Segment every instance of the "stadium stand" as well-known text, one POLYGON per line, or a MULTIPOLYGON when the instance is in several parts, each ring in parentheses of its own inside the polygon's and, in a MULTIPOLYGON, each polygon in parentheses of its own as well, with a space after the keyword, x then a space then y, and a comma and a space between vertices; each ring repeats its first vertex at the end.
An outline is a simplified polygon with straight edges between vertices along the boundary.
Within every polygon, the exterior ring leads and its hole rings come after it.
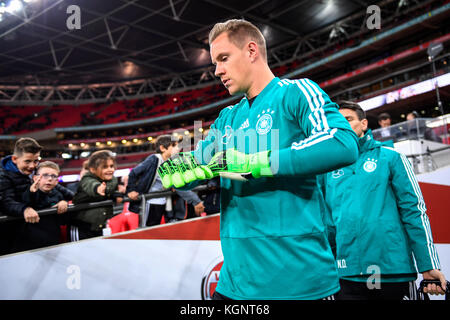
MULTIPOLYGON (((171 93, 162 92, 138 99, 120 99, 116 97, 101 102, 72 105, 68 104, 7 106, 0 107, 0 134, 18 135, 54 129, 56 137, 49 140, 51 147, 43 154, 61 165, 63 172, 72 172, 78 169, 83 161, 82 152, 92 152, 97 148, 109 148, 117 153, 118 165, 134 165, 154 150, 150 138, 180 128, 187 129, 192 137, 192 121, 199 118, 198 112, 169 122, 171 115, 180 115, 219 102, 219 105, 200 115, 205 130, 225 104, 220 101, 228 98, 228 94, 221 84, 213 83, 171 93), (60 160, 62 153, 69 153, 72 159, 60 160), (147 123, 133 124, 137 120, 152 120, 147 123), (73 130, 60 132, 58 128, 70 128, 73 130), (83 130, 87 126, 91 129, 83 130)), ((425 4, 387 21, 376 37, 367 32, 353 33, 352 37, 344 36, 324 46, 310 51, 298 58, 274 64, 273 73, 280 77, 308 77, 317 82, 334 100, 347 99, 361 101, 380 95, 389 93, 434 77, 448 73, 449 52, 446 48, 436 62, 436 73, 432 74, 425 50, 433 43, 443 43, 445 48, 450 39, 449 27, 445 22, 445 13, 449 6, 448 1, 430 1, 425 4)), ((432 93, 393 103, 389 106, 394 122, 404 121, 405 114, 412 109, 417 110, 424 118, 438 115, 436 108, 429 106, 434 104, 432 93)), ((376 115, 384 110, 380 107, 368 111, 371 128, 377 128, 376 115)), ((447 128, 438 126, 432 129, 438 133, 444 143, 448 143, 447 128)))
MULTIPOLYGON (((373 2, 382 9, 382 25, 378 30, 367 27, 369 1, 313 1, 277 1, 250 2, 186 1, 152 2, 140 1, 122 1, 116 9, 114 1, 93 5, 94 1, 81 1, 89 10, 83 14, 83 30, 58 30, 51 3, 44 18, 28 12, 30 18, 23 21, 0 10, 0 37, 2 48, 0 67, 0 158, 10 154, 15 141, 21 137, 34 137, 43 147, 40 160, 52 161, 60 166, 58 184, 79 191, 80 172, 84 163, 96 150, 111 150, 115 160, 115 175, 123 186, 127 184, 129 171, 155 152, 155 138, 163 134, 180 135, 189 142, 192 151, 199 138, 204 137, 221 110, 241 99, 241 95, 231 96, 214 74, 215 68, 210 61, 207 30, 218 20, 243 17, 259 26, 267 40, 269 65, 276 77, 292 79, 308 78, 314 81, 336 102, 347 100, 359 102, 366 111, 370 127, 375 134, 379 128, 378 114, 388 112, 402 136, 379 140, 405 154, 416 174, 424 173, 416 182, 423 191, 433 232, 434 242, 447 245, 442 265, 449 266, 448 224, 435 222, 449 220, 443 199, 448 193, 448 181, 444 181, 449 172, 450 134, 450 0, 432 0, 416 1, 382 0, 373 2), (411 137, 411 122, 406 122, 406 114, 416 111, 415 137, 411 137), (210 16, 196 19, 199 2, 209 8, 210 16), (440 43, 443 48, 433 60, 429 58, 428 49, 440 43), (137 71, 125 74, 125 66, 135 66, 137 71), (425 141, 426 132, 433 134, 438 139, 425 141), (297 19, 305 13, 308 19, 297 19), (442 176, 437 170, 446 169, 442 176)), ((118 237, 115 246, 104 252, 93 252, 93 248, 107 249, 108 241, 80 243, 80 255, 74 254, 81 262, 94 258, 115 268, 104 268, 105 275, 117 268, 130 271, 125 282, 130 281, 141 265, 125 269, 122 260, 131 260, 142 255, 138 250, 143 241, 133 243, 133 248, 122 246, 120 237, 134 239, 132 231, 118 237)), ((139 229, 144 227, 152 196, 140 194, 139 202, 147 205, 131 215, 127 191, 117 188, 107 204, 89 202, 80 210, 69 201, 69 213, 74 214, 91 206, 111 210, 116 217, 132 216, 139 229)), ((220 208, 220 186, 207 182, 196 191, 204 203, 208 196, 214 204, 214 211, 198 213, 171 190, 154 198, 168 200, 163 210, 179 210, 184 219, 216 213, 220 208)), ((0 291, 0 296, 23 298, 16 288, 36 288, 53 296, 53 284, 44 281, 53 278, 51 273, 42 279, 11 268, 3 274, 18 274, 8 293, 0 291), (27 285, 20 286, 23 278, 27 285)), ((203 276, 202 295, 216 285, 220 267, 208 260, 198 268, 201 252, 193 259, 189 259, 189 267, 178 274, 192 278, 186 272, 212 264, 214 270, 203 276)), ((105 280, 100 287, 116 299, 130 298, 127 292, 142 291, 138 282, 130 291, 121 275, 115 278, 122 290, 105 290, 105 280)), ((5 239, 13 230, 10 226, 24 218, 3 215, 0 211, 0 235, 5 239)), ((71 255, 41 254, 37 249, 38 259, 50 259, 53 267, 71 261, 71 255)), ((83 266, 83 286, 82 299, 89 297, 85 289, 99 279, 89 276, 91 261, 83 266)), ((61 227, 61 243, 69 241, 73 226, 68 219, 61 227)), ((75 297, 76 291, 63 288, 62 299, 75 297)), ((146 246, 152 257, 158 257, 156 269, 167 263, 146 246)), ((166 283, 172 275, 166 275, 161 292, 171 286, 166 283)), ((179 298, 176 294, 163 295, 156 298, 179 298)), ((152 230, 164 234, 167 225, 152 230)), ((220 238, 217 226, 217 238, 208 239, 209 245, 220 238)), ((188 229, 191 221, 177 224, 188 229)), ((168 239, 175 240, 179 238, 163 237, 158 246, 168 239)), ((17 265, 17 270, 25 270, 24 263, 17 265)), ((68 270, 64 264, 63 277, 67 277, 68 270)), ((34 1, 20 1, 25 7, 34 1)), ((194 227, 188 233, 202 233, 194 227)), ((0 9, 9 2, 0 0, 0 9)), ((174 222, 163 217, 161 223, 174 222)), ((183 248, 177 258, 185 257, 183 248)), ((108 228, 101 231, 108 238, 108 228)), ((39 291, 31 296, 40 299, 39 291)), ((180 266, 170 264, 174 271, 180 266)))
MULTIPOLYGON (((31 106, 4 106, 0 109, 2 134, 22 135, 31 132, 73 127, 73 132, 59 133, 57 140, 60 147, 48 152, 49 155, 57 155, 69 151, 71 155, 77 158, 60 162, 63 172, 72 172, 81 166, 82 159, 78 159, 82 151, 95 150, 95 146, 113 148, 125 162, 118 159, 118 163, 135 164, 151 151, 151 147, 146 139, 182 127, 192 132, 192 124, 189 125, 189 118, 195 119, 199 117, 188 116, 182 121, 157 121, 149 125, 130 125, 127 130, 102 127, 106 125, 123 124, 134 120, 153 119, 180 113, 202 107, 227 98, 228 94, 221 84, 214 84, 170 94, 161 93, 141 99, 121 100, 75 105, 31 106), (83 132, 75 128, 92 125, 96 129, 83 132), (90 144, 89 149, 78 147, 81 143, 90 144), (136 156, 128 157, 121 154, 133 152, 136 156), (131 143, 133 139, 138 139, 140 145, 131 143), (121 144, 122 139, 130 143, 121 144)), ((437 64, 437 71, 434 75, 430 73, 430 66, 426 58, 426 50, 430 44, 438 42, 447 44, 450 38, 449 27, 445 24, 438 29, 420 30, 420 20, 424 11, 419 9, 400 19, 383 26, 383 34, 388 34, 379 44, 373 41, 363 46, 365 42, 375 39, 356 37, 343 40, 332 46, 273 68, 275 75, 282 77, 295 74, 313 79, 334 99, 356 99, 360 101, 382 94, 388 93, 436 76, 448 73, 448 49, 444 52, 437 64), (415 31, 409 37, 401 37, 415 31), (355 60, 356 52, 360 56, 355 60)), ((418 109, 422 116, 435 116, 437 111, 425 104, 418 108, 412 97, 410 103, 406 106, 399 104, 399 112, 394 104, 390 106, 392 115, 396 122, 403 121, 405 113, 413 109, 418 109)), ((374 117, 383 108, 368 111, 369 120, 373 128, 377 127, 374 117)), ((443 142, 448 142, 444 129, 436 126, 435 131, 441 134, 443 142)), ((203 122, 209 124, 208 119, 213 119, 217 111, 204 115, 203 122)), ((431 10, 439 7, 439 3, 432 3, 426 8, 431 10)))

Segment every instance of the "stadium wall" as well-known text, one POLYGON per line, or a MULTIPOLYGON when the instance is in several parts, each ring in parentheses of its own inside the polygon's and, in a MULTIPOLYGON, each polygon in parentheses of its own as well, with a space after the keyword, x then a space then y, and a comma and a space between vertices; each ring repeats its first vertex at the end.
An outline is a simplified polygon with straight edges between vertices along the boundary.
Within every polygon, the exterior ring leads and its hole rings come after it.
MULTIPOLYGON (((210 297, 219 279, 222 260, 219 231, 220 216, 216 214, 211 216, 196 218, 177 223, 163 225, 96 238, 0 257, 0 299, 61 299, 66 300, 89 299, 138 299, 177 299, 196 300, 210 297)), ((421 174, 417 176, 426 204, 434 239, 441 263, 443 273, 450 279, 450 217, 448 209, 450 205, 450 165, 433 172, 421 174)), ((442 296, 430 298, 440 300, 442 296)), ((419 275, 418 282, 422 279, 419 275)))

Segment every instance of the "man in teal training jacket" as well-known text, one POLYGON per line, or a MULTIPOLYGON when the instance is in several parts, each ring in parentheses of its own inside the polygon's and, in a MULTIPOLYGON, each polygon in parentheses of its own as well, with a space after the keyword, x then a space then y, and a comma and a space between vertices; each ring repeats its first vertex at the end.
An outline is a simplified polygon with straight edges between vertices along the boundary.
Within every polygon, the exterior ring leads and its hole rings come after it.
POLYGON ((216 68, 215 72, 231 95, 243 93, 244 97, 237 104, 224 108, 212 126, 206 138, 198 143, 194 152, 183 154, 164 163, 159 172, 165 187, 192 188, 202 179, 221 175, 221 210, 220 233, 224 261, 214 299, 321 299, 329 297, 339 291, 339 283, 333 255, 328 242, 322 215, 325 207, 323 196, 317 184, 317 175, 353 163, 357 157, 357 139, 349 124, 339 112, 338 107, 318 85, 309 79, 289 80, 276 78, 268 66, 265 39, 259 30, 252 24, 243 20, 231 20, 215 25, 209 36, 211 59, 216 68))
POLYGON ((403 155, 373 139, 364 110, 356 103, 344 101, 339 104, 341 113, 348 121, 359 138, 359 159, 349 166, 338 169, 321 176, 319 180, 323 183, 325 197, 331 216, 331 243, 335 243, 337 265, 340 278, 341 291, 337 294, 337 299, 353 300, 366 299, 416 299, 416 285, 417 271, 414 263, 413 256, 424 279, 441 281, 441 287, 431 284, 423 291, 433 294, 443 294, 446 283, 444 275, 439 271, 440 267, 438 256, 434 243, 423 197, 409 160, 403 155))

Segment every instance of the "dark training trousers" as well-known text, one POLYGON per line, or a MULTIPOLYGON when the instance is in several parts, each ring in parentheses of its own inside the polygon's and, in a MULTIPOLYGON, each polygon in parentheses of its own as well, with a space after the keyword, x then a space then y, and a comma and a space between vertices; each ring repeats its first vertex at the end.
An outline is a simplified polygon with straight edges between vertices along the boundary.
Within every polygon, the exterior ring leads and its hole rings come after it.
POLYGON ((336 296, 336 300, 408 300, 418 300, 417 293, 417 289, 414 281, 393 283, 395 282, 381 283, 379 289, 374 288, 370 289, 365 282, 347 281, 349 280, 340 279, 340 285, 341 289, 336 296))
POLYGON ((147 217, 146 226, 150 226, 159 225, 161 222, 162 216, 166 214, 165 207, 166 209, 166 205, 164 205, 150 204, 149 212, 147 217))

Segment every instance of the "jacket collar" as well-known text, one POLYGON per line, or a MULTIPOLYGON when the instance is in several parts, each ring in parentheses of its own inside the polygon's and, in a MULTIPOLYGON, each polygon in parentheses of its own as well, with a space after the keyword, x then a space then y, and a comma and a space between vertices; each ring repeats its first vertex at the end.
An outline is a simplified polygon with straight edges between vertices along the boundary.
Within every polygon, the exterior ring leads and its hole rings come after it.
MULTIPOLYGON (((278 77, 274 77, 262 90, 259 94, 255 96, 255 101, 254 99, 253 103, 254 105, 256 101, 259 101, 263 99, 280 80, 278 77)), ((247 101, 249 100, 247 96, 245 94, 242 101, 247 101)))
POLYGON ((12 156, 10 155, 2 159, 1 164, 3 168, 7 171, 18 173, 21 173, 17 167, 12 160, 12 156))
POLYGON ((364 136, 358 139, 358 141, 360 152, 362 152, 376 148, 380 146, 380 142, 377 141, 373 139, 372 131, 369 128, 364 135, 364 136))

